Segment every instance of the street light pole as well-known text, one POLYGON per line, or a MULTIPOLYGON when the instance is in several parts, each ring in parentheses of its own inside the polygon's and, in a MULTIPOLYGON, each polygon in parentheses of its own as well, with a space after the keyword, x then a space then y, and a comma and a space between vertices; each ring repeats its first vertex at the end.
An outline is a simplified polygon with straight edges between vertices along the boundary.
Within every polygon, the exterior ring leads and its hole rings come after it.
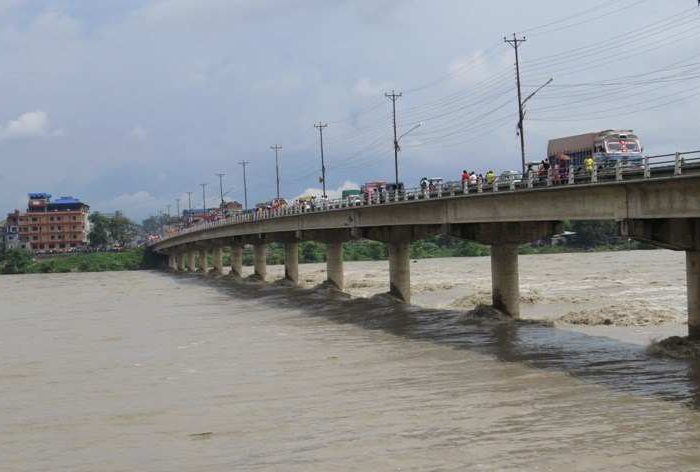
POLYGON ((276 144, 276 145, 270 147, 270 149, 274 150, 275 152, 276 170, 276 186, 277 198, 279 201, 280 197, 280 188, 279 169, 278 152, 283 149, 282 146, 280 146, 276 144))
POLYGON ((203 216, 205 219, 207 214, 206 201, 206 194, 205 189, 208 184, 207 183, 203 183, 199 185, 202 187, 203 203, 203 216))
POLYGON ((218 175, 220 183, 220 187, 221 205, 220 203, 221 212, 223 213, 224 208, 224 204, 223 185, 223 176, 227 175, 223 173, 222 173, 218 173, 214 175, 218 175))
POLYGON ((188 191, 190 192, 186 192, 188 196, 188 208, 189 212, 188 217, 188 223, 190 223, 192 219, 192 193, 194 192, 188 191))
POLYGON ((318 129, 320 134, 320 139, 321 161, 322 166, 321 168, 322 174, 321 181, 322 179, 323 199, 327 198, 326 189, 326 175, 325 170, 326 172, 324 156, 323 133, 323 129, 327 127, 327 123, 318 122, 320 123, 314 125, 314 127, 318 129))
POLYGON ((178 221, 180 221, 181 214, 180 211, 180 203, 181 199, 180 198, 176 198, 175 201, 176 201, 177 215, 178 221))
POLYGON ((243 173, 244 195, 244 209, 247 210, 248 208, 247 184, 246 171, 246 167, 251 163, 248 161, 243 160, 238 163, 243 167, 243 173))

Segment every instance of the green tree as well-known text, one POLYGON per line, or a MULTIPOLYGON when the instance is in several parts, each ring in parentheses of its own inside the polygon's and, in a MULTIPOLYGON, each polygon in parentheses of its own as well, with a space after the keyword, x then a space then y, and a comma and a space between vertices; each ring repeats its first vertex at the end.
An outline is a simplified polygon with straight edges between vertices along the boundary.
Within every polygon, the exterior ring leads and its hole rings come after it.
POLYGON ((137 234, 137 226, 120 212, 116 212, 114 216, 108 219, 107 223, 110 241, 118 243, 123 246, 126 246, 134 240, 137 234))
POLYGON ((602 221, 575 221, 571 222, 571 231, 576 232, 576 244, 583 247, 589 248, 602 245, 612 244, 618 240, 618 230, 617 223, 613 221, 600 220, 602 221))
POLYGON ((27 251, 13 249, 6 252, 3 256, 3 262, 2 273, 7 274, 17 274, 24 273, 32 265, 32 257, 27 251))
POLYGON ((91 247, 105 247, 109 242, 109 235, 108 231, 109 225, 109 219, 105 216, 98 212, 95 212, 90 215, 89 219, 91 224, 91 230, 89 236, 89 243, 91 247))

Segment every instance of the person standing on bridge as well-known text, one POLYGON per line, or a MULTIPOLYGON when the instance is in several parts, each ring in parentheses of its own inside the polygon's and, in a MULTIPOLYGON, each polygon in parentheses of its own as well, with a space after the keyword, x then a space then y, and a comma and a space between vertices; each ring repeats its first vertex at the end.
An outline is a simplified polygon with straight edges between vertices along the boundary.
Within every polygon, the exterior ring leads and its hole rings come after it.
POLYGON ((590 175, 592 175, 594 170, 595 165, 595 161, 592 156, 589 155, 584 161, 584 168, 586 172, 590 175))
POLYGON ((463 170, 461 177, 462 188, 465 193, 468 191, 469 177, 469 173, 465 170, 463 170))
POLYGON ((488 185, 492 185, 495 181, 496 177, 495 173, 493 170, 489 170, 486 174, 486 181, 488 185))
POLYGON ((477 184, 477 177, 476 173, 472 171, 469 177, 469 180, 470 186, 476 186, 477 184))

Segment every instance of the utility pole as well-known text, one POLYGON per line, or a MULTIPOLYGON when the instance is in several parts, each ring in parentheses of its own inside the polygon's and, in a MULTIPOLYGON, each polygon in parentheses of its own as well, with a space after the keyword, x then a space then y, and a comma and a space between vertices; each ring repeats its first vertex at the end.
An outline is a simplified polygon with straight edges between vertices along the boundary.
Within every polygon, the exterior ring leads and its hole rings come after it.
POLYGON ((169 204, 167 205, 166 205, 168 221, 170 220, 170 213, 171 205, 169 204))
POLYGON ((240 161, 239 163, 243 168, 243 173, 244 195, 244 209, 247 210, 248 208, 247 185, 246 170, 247 165, 251 164, 250 163, 249 161, 240 161))
POLYGON ((178 221, 180 220, 181 216, 180 207, 180 203, 181 199, 180 198, 176 198, 175 201, 176 201, 177 215, 178 221))
POLYGON ((326 189, 326 181, 324 153, 323 136, 323 129, 327 127, 327 123, 323 123, 319 121, 319 123, 313 126, 318 129, 320 134, 320 140, 321 160, 322 168, 321 166, 322 175, 321 179, 323 191, 323 199, 327 198, 326 189))
POLYGON ((521 83, 519 63, 519 49, 520 43, 523 43, 527 41, 526 37, 518 38, 514 32, 513 35, 513 39, 508 39, 504 36, 504 42, 512 46, 515 52, 517 89, 519 112, 518 129, 520 137, 521 149, 522 172, 525 173, 526 166, 525 161, 525 147, 524 124, 524 112, 521 87, 521 83))
POLYGON ((206 204, 206 194, 205 190, 207 185, 209 185, 207 183, 203 183, 199 185, 202 187, 203 203, 203 211, 204 211, 203 216, 206 220, 207 211, 206 204))
POLYGON ((223 215, 224 207, 223 184, 223 177, 227 174, 223 173, 218 173, 214 175, 216 175, 219 177, 220 185, 220 193, 221 201, 220 208, 223 215))
POLYGON ((189 191, 191 192, 186 192, 188 196, 188 208, 189 212, 188 215, 188 219, 187 223, 189 224, 191 222, 192 218, 192 198, 191 200, 192 194, 194 192, 189 191))
POLYGON ((398 98, 402 97, 402 93, 396 93, 393 89, 391 93, 392 94, 386 93, 384 95, 392 101, 393 121, 394 145, 395 169, 395 182, 397 187, 396 191, 398 191, 399 184, 398 163, 398 158, 399 144, 397 134, 396 107, 396 102, 398 98))
POLYGON ((276 144, 276 145, 270 147, 270 149, 274 150, 275 152, 276 168, 276 184, 277 198, 279 201, 280 195, 280 187, 279 170, 279 166, 278 155, 279 151, 283 149, 282 146, 280 146, 276 144))

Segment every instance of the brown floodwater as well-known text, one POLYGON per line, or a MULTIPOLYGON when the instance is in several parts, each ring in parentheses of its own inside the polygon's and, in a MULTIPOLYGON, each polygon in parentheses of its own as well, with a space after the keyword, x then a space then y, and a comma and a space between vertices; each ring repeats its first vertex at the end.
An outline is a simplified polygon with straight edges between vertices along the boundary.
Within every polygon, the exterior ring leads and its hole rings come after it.
MULTIPOLYGON (((567 323, 512 322, 476 319, 466 314, 466 306, 483 298, 488 288, 487 259, 422 260, 413 265, 417 306, 402 307, 381 295, 387 263, 347 263, 349 290, 369 298, 350 298, 321 289, 299 289, 153 272, 0 276, 0 471, 147 471, 512 470, 698 470, 700 466, 700 364, 648 357, 644 337, 655 329, 683 331, 682 256, 657 250, 649 253, 630 253, 542 256, 521 259, 527 318, 556 320, 570 312, 619 311, 622 304, 632 303, 619 326, 579 327, 567 323), (634 322, 663 312, 671 315, 652 325, 634 322)), ((310 288, 322 275, 322 265, 303 265, 300 270, 310 288)), ((271 267, 271 280, 281 270, 271 267)))

